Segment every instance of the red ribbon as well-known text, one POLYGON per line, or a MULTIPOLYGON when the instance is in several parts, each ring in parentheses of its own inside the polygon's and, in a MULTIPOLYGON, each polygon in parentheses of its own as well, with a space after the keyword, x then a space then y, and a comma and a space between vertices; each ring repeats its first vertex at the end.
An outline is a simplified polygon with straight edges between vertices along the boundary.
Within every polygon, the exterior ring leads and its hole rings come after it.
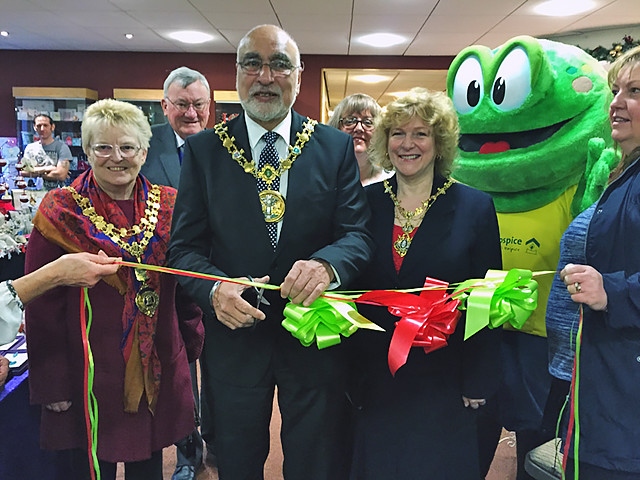
POLYGON ((359 297, 355 302, 377 305, 386 306, 391 314, 401 317, 396 326, 390 344, 388 354, 388 362, 391 373, 395 376, 396 371, 405 364, 411 347, 422 347, 426 353, 445 347, 449 336, 454 332, 460 315, 459 307, 459 300, 454 300, 446 291, 449 283, 427 277, 424 284, 425 290, 421 292, 419 296, 408 293, 383 290, 376 290, 368 292, 359 297))

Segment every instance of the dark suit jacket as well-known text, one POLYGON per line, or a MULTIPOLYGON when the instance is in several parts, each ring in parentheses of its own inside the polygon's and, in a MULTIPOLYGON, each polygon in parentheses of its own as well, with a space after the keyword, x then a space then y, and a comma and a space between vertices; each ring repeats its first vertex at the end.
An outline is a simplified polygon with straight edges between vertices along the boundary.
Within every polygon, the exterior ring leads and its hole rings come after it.
MULTIPOLYGON (((425 216, 414 237, 399 272, 395 270, 392 254, 394 206, 381 181, 366 188, 371 209, 375 214, 369 227, 376 244, 376 251, 372 261, 354 286, 360 289, 404 289, 422 287, 427 276, 453 284, 474 278, 484 278, 487 269, 502 269, 500 240, 497 220, 493 203, 487 194, 456 182, 433 204, 425 216)), ((491 396, 497 387, 495 371, 499 360, 495 346, 500 339, 491 339, 497 330, 484 330, 462 344, 464 329, 464 318, 462 318, 447 347, 427 355, 419 348, 412 348, 407 364, 397 372, 396 378, 417 373, 425 375, 418 369, 434 367, 428 361, 445 357, 446 361, 436 364, 438 369, 442 368, 448 373, 459 367, 462 393, 471 398, 482 398, 491 396)), ((363 306, 358 308, 376 323, 380 322, 387 332, 358 332, 354 339, 379 365, 384 376, 390 378, 387 363, 387 350, 397 317, 391 315, 384 308, 363 306), (365 337, 370 337, 366 342, 359 342, 365 337)), ((433 192, 444 184, 444 178, 435 176, 433 192)), ((397 179, 392 177, 389 182, 397 193, 397 179)))
MULTIPOLYGON (((365 195, 360 183, 351 137, 325 125, 319 124, 290 170, 283 223, 276 252, 271 247, 257 192, 256 179, 245 172, 229 154, 214 130, 203 131, 187 139, 178 196, 174 216, 169 256, 170 265, 177 268, 231 277, 270 275, 270 284, 279 285, 297 259, 323 258, 335 268, 344 287, 368 264, 372 251, 372 241, 366 227, 370 214, 365 195)), ((206 358, 215 368, 213 374, 220 379, 241 385, 253 385, 263 378, 275 353, 279 352, 310 385, 330 382, 338 362, 328 361, 342 350, 339 346, 320 351, 314 346, 305 348, 280 325, 284 303, 277 292, 268 292, 267 297, 271 304, 265 311, 267 318, 253 329, 232 330, 214 319, 209 299, 212 281, 181 277, 180 282, 209 316, 205 321, 207 331, 206 358)), ((245 121, 242 115, 228 122, 229 134, 249 160, 251 155, 245 121)), ((302 132, 305 118, 293 112, 291 135, 292 143, 296 138, 296 132, 302 132)))
POLYGON ((181 170, 174 131, 169 123, 158 125, 151 126, 152 131, 152 135, 146 161, 142 167, 141 172, 151 183, 178 188, 181 170))
MULTIPOLYGON (((352 397, 363 409, 359 411, 354 453, 357 478, 378 479, 445 478, 468 479, 480 477, 473 455, 477 442, 474 411, 464 408, 461 397, 488 398, 497 390, 500 379, 500 347, 501 329, 485 329, 463 342, 465 318, 461 317, 455 332, 448 338, 448 346, 426 354, 422 348, 412 347, 406 362, 392 378, 388 365, 388 350, 398 317, 391 315, 385 307, 359 305, 358 310, 366 317, 385 328, 386 332, 359 331, 346 341, 354 358, 352 397), (462 450, 470 456, 463 462, 457 461, 462 450)), ((399 272, 395 270, 392 254, 394 205, 381 182, 367 186, 366 190, 372 211, 371 232, 376 244, 375 255, 360 279, 353 283, 354 288, 377 289, 401 289, 421 287, 427 276, 452 283, 485 276, 486 269, 501 269, 501 251, 497 219, 491 198, 487 194, 458 183, 454 184, 438 198, 422 220, 399 272)), ((445 179, 436 176, 432 192, 443 185, 445 179)), ((395 177, 388 180, 397 193, 397 182, 395 177)))

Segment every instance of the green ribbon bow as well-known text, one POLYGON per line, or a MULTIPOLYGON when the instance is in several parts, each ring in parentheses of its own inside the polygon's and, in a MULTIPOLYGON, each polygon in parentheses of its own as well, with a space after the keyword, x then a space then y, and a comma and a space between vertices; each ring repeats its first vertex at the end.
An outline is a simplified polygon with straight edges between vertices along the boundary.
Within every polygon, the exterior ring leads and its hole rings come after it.
POLYGON ((524 269, 512 269, 508 271, 489 270, 484 279, 467 280, 458 287, 452 296, 455 298, 459 296, 461 301, 460 309, 467 310, 464 339, 466 340, 486 326, 490 328, 496 328, 508 322, 516 329, 521 329, 526 321, 537 307, 538 297, 538 283, 532 277, 532 272, 524 269))
MULTIPOLYGON (((319 350, 341 343, 341 336, 348 337, 360 328, 365 328, 377 330, 382 330, 381 328, 369 321, 358 313, 353 302, 319 297, 308 307, 288 303, 284 310, 285 317, 281 325, 286 329, 305 346, 309 346, 315 341, 319 350)), ((340 298, 337 294, 331 296, 340 298)))

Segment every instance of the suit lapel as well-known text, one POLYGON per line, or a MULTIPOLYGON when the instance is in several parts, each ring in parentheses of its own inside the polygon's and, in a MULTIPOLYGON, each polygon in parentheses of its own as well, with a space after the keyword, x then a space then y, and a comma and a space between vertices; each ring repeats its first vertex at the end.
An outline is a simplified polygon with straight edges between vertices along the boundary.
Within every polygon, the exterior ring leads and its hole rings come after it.
POLYGON ((166 176, 171 187, 178 188, 180 172, 180 162, 177 152, 177 148, 175 134, 170 124, 167 123, 160 140, 162 143, 162 153, 159 157, 161 166, 164 171, 166 176))
MULTIPOLYGON (((283 238, 289 235, 289 231, 292 227, 287 224, 287 213, 290 209, 303 208, 303 206, 293 204, 288 201, 290 197, 295 197, 296 190, 305 187, 305 181, 295 181, 295 177, 302 173, 300 166, 302 162, 296 165, 304 156, 307 152, 303 149, 302 153, 288 172, 288 179, 287 192, 285 192, 285 213, 278 243, 276 250, 276 255, 280 252, 284 244, 283 238), (297 166, 296 170, 293 169, 297 166)), ((292 118, 289 145, 294 144, 297 139, 297 133, 303 131, 303 122, 307 119, 292 110, 292 118)))

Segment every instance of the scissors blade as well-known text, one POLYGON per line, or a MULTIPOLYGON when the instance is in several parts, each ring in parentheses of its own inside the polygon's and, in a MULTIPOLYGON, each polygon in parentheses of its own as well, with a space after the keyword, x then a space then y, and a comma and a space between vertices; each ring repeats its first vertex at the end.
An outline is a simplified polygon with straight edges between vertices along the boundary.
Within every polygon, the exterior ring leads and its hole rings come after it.
POLYGON ((270 303, 264 296, 264 288, 260 288, 259 290, 258 288, 258 296, 257 305, 263 304, 268 306, 271 304, 270 303))

